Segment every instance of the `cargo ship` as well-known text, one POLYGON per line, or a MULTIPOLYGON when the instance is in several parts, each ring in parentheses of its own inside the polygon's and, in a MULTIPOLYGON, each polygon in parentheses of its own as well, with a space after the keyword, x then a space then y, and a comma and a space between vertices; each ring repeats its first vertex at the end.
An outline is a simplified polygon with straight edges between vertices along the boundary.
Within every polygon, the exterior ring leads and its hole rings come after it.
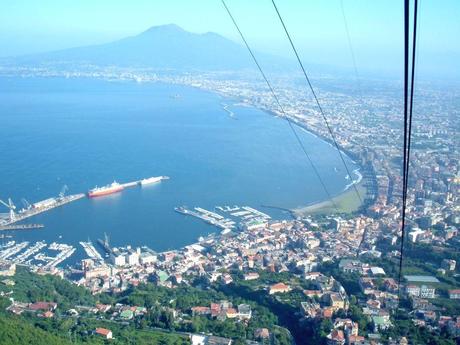
POLYGON ((95 197, 107 195, 115 193, 122 191, 124 187, 120 184, 114 181, 112 184, 102 187, 95 187, 95 188, 88 191, 88 196, 91 197, 95 197))
POLYGON ((162 180, 163 180, 163 176, 160 176, 156 177, 152 177, 143 179, 139 181, 139 184, 142 186, 159 182, 162 180))

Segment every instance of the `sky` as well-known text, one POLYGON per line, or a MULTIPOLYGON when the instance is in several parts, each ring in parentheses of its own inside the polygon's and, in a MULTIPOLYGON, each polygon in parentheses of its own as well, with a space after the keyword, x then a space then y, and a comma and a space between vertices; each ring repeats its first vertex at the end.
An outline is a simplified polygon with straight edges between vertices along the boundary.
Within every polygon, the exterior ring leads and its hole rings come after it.
MULTIPOLYGON (((220 0, 18 0, 0 0, 0 56, 12 56, 108 42, 128 36, 135 35, 153 26, 174 23, 194 33, 215 32, 238 42, 239 38, 220 0)), ((388 71, 399 72, 403 54, 403 0, 278 0, 277 4, 302 57, 307 63, 352 68, 351 49, 354 53, 358 69, 384 73, 388 71), (344 22, 348 24, 351 47, 348 43, 344 22)), ((420 0, 418 58, 420 70, 448 74, 454 68, 459 70, 460 52, 460 0, 420 0)), ((270 0, 225 0, 251 45, 257 50, 292 58, 292 53, 270 0)))

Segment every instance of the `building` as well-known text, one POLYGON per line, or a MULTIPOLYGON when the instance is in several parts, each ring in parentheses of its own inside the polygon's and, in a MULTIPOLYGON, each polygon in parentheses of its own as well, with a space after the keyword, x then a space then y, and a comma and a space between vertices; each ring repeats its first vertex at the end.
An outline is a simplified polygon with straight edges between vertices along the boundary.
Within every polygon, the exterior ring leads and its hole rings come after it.
POLYGON ((248 281, 249 280, 255 280, 259 278, 259 274, 256 272, 250 272, 244 275, 244 280, 248 281))
POLYGON ((96 328, 95 330, 95 334, 97 334, 105 338, 106 339, 112 339, 113 337, 112 331, 108 329, 104 328, 96 328))
POLYGON ((232 340, 226 338, 214 336, 210 336, 199 334, 191 334, 190 337, 191 345, 230 345, 232 344, 232 340))
POLYGON ((292 289, 289 286, 281 282, 270 286, 269 290, 269 294, 282 293, 288 292, 292 289))
POLYGON ((14 276, 16 271, 16 264, 12 263, 5 262, 1 262, 0 265, 0 276, 14 276))
POLYGON ((257 328, 254 333, 254 337, 257 339, 262 339, 260 340, 267 339, 270 337, 270 333, 268 329, 266 328, 257 328))
POLYGON ((454 271, 456 267, 456 261, 454 260, 444 259, 442 262, 441 267, 446 270, 449 271, 454 271))
POLYGON ((123 266, 126 264, 126 260, 125 255, 121 254, 112 254, 110 258, 112 263, 116 266, 123 266))
POLYGON ((388 312, 384 310, 380 310, 378 314, 374 315, 372 315, 372 320, 374 327, 374 332, 378 332, 379 330, 383 330, 387 329, 392 326, 391 325, 390 317, 388 312))
POLYGON ((238 317, 241 319, 245 319, 249 320, 250 319, 252 315, 252 311, 250 305, 245 304, 241 304, 239 305, 238 306, 238 317))
POLYGON ((344 332, 341 330, 337 330, 335 329, 331 331, 331 332, 327 337, 327 344, 330 345, 344 345, 346 340, 345 337, 344 332))
POLYGON ((222 280, 225 285, 229 284, 233 282, 233 279, 230 274, 227 273, 222 275, 222 280))
POLYGON ((434 287, 429 286, 425 285, 422 285, 420 288, 420 297, 423 298, 431 299, 436 297, 435 294, 436 291, 434 287))
POLYGON ((84 275, 85 275, 85 279, 90 279, 100 277, 107 277, 111 275, 111 270, 109 266, 101 265, 103 266, 93 267, 91 269, 85 270, 84 275))
POLYGON ((157 261, 157 257, 156 256, 152 254, 147 252, 142 252, 139 258, 141 264, 144 265, 152 264, 156 262, 157 261))
POLYGON ((191 308, 192 314, 193 315, 207 315, 211 314, 211 309, 210 307, 200 306, 196 306, 191 308))
POLYGON ((333 308, 335 311, 341 309, 347 310, 347 304, 345 299, 341 294, 337 293, 330 293, 326 295, 326 298, 329 306, 333 308))
POLYGON ((301 308, 305 317, 310 318, 316 318, 320 313, 321 309, 320 304, 312 302, 301 302, 301 308))
POLYGON ((435 298, 436 290, 434 285, 440 282, 436 277, 430 276, 425 276, 407 275, 403 277, 407 280, 406 293, 410 296, 414 297, 429 298, 435 298))
POLYGON ((409 296, 415 297, 426 298, 430 299, 435 298, 436 289, 433 287, 425 285, 418 286, 418 285, 411 284, 406 286, 406 291, 409 296))
POLYGON ((450 300, 451 299, 460 299, 460 289, 453 289, 455 290, 449 290, 448 292, 450 300))
POLYGON ((129 266, 139 265, 139 253, 137 252, 131 252, 126 255, 126 261, 129 266))

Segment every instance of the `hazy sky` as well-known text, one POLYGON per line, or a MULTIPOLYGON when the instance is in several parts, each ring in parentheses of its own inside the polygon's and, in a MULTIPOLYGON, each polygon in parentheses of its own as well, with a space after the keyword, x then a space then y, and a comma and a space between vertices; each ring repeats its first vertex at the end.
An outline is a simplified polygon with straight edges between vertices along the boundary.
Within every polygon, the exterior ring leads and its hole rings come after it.
MULTIPOLYGON (((189 31, 200 33, 213 31, 239 42, 239 38, 219 0, 36 0, 0 0, 0 56, 17 55, 91 44, 103 43, 141 32, 154 25, 174 23, 189 31)), ((402 56, 403 0, 343 0, 344 7, 354 51, 359 69, 386 70, 399 70, 402 56)), ((277 0, 279 8, 305 61, 312 63, 352 67, 340 0, 277 0)), ((420 0, 420 18, 419 64, 422 70, 439 70, 446 74, 446 69, 458 67, 460 59, 460 0, 420 0)), ((228 5, 239 22, 248 39, 256 49, 285 56, 292 55, 270 0, 227 0, 228 5)))

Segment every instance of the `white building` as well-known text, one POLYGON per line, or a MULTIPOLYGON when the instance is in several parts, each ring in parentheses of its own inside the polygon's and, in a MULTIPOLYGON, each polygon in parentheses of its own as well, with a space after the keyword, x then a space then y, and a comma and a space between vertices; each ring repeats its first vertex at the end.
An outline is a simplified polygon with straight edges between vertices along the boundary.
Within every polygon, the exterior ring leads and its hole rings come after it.
POLYGON ((139 254, 136 252, 131 252, 127 254, 126 257, 127 264, 131 266, 140 264, 139 263, 139 254))
POLYGON ((152 264, 156 262, 157 261, 157 257, 156 256, 152 254, 147 252, 142 252, 139 258, 140 259, 140 263, 144 265, 147 264, 152 264))
POLYGON ((126 264, 126 260, 125 255, 121 254, 113 254, 115 255, 111 255, 111 261, 114 265, 119 266, 124 266, 126 264))

